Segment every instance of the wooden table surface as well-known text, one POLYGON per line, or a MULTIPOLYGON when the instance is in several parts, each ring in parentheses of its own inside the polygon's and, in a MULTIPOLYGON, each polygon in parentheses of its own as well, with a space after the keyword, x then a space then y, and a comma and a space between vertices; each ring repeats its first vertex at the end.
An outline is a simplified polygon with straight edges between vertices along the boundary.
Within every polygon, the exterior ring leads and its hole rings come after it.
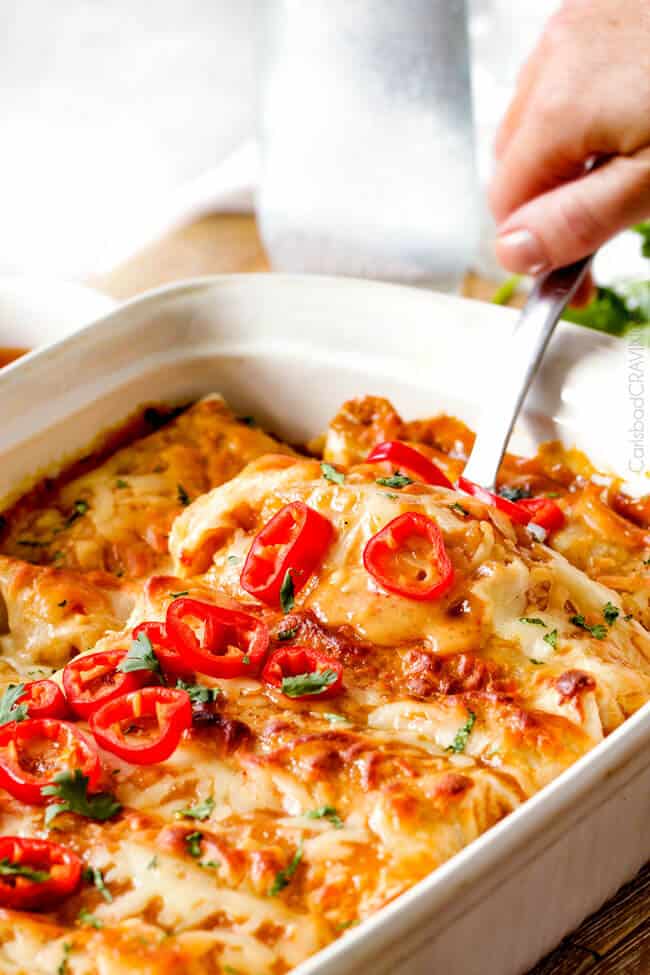
MULTIPOLYGON (((116 298, 128 298, 150 288, 185 278, 214 273, 268 271, 269 266, 252 217, 243 215, 218 215, 204 218, 171 233, 133 257, 107 275, 91 282, 116 298)), ((650 863, 634 880, 620 890, 616 896, 561 943, 558 948, 537 965, 532 975, 650 975, 650 863)), ((471 297, 487 300, 494 290, 495 284, 470 275, 465 282, 464 292, 471 297)), ((485 975, 494 975, 486 970, 485 975)))

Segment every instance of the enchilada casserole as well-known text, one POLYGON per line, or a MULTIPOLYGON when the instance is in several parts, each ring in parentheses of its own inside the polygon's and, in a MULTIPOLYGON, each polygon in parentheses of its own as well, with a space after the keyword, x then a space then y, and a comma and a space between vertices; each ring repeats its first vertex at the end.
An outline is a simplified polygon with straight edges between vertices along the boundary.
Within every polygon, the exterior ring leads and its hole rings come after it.
POLYGON ((42 482, 4 513, 0 541, 0 677, 0 971, 17 975, 172 975, 282 975, 408 889, 546 785, 650 699, 650 497, 634 501, 578 453, 547 443, 533 459, 506 456, 495 495, 461 478, 474 439, 464 424, 447 416, 405 423, 388 401, 371 396, 345 403, 325 434, 302 450, 281 444, 211 396, 179 413, 147 412, 130 434, 57 477, 42 482))

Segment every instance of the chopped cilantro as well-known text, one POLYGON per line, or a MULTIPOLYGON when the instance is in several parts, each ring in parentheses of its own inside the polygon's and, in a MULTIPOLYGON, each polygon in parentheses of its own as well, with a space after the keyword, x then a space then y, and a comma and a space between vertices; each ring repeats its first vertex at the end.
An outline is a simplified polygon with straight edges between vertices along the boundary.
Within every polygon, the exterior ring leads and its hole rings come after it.
POLYGON ((586 624, 584 615, 574 615, 570 617, 570 622, 576 626, 588 632, 596 639, 601 640, 605 639, 608 631, 606 625, 600 624, 590 625, 586 624))
POLYGON ((642 236, 642 255, 645 257, 650 257, 650 220, 646 220, 633 226, 631 229, 642 236))
POLYGON ((330 668, 321 671, 317 671, 283 678, 281 689, 286 696, 293 698, 309 695, 316 695, 320 693, 336 681, 337 677, 336 671, 330 668))
POLYGON ((520 617, 518 622, 534 625, 540 625, 546 628, 547 624, 540 618, 536 617, 520 617))
POLYGON ((293 639, 297 634, 300 628, 300 624, 296 622, 296 624, 290 627, 286 628, 282 630, 277 633, 277 639, 281 641, 288 641, 293 639))
POLYGON ((623 620, 626 621, 628 621, 634 618, 632 613, 623 616, 623 620))
POLYGON ((67 599, 64 599, 56 605, 61 608, 62 608, 66 606, 67 604, 67 599))
POLYGON ((159 868, 158 867, 159 863, 157 855, 154 855, 147 865, 147 869, 151 870, 159 868))
POLYGON ((33 869, 26 865, 18 863, 13 863, 6 857, 0 860, 0 876, 19 876, 37 883, 42 883, 50 879, 50 873, 46 871, 38 870, 33 869))
POLYGON ((558 637, 558 633, 557 629, 553 629, 553 630, 543 636, 543 640, 550 646, 554 649, 558 648, 557 647, 558 637))
POLYGON ((203 861, 199 861, 198 866, 205 869, 219 869, 220 865, 217 861, 211 860, 207 860, 203 861))
POLYGON ((118 671, 126 673, 144 670, 148 670, 154 673, 160 673, 160 664, 153 648, 151 641, 145 633, 141 631, 136 639, 132 640, 127 655, 117 667, 118 671))
POLYGON ((119 477, 116 481, 116 486, 119 490, 120 489, 128 488, 129 486, 128 482, 120 478, 119 477))
POLYGON ((78 922, 83 925, 92 927, 98 930, 104 927, 104 923, 92 913, 85 908, 81 908, 77 917, 78 922))
POLYGON ((250 656, 246 654, 242 656, 242 664, 246 666, 250 665, 251 661, 250 656))
POLYGON ((331 482, 340 485, 344 483, 345 479, 345 475, 330 464, 326 462, 322 462, 320 466, 324 477, 331 482))
POLYGON ((214 688, 196 684, 193 685, 185 682, 179 678, 176 683, 176 687, 186 691, 190 698, 191 704, 205 704, 215 701, 220 695, 222 691, 218 688, 214 688))
POLYGON ((208 819, 215 807, 215 802, 213 798, 209 796, 190 807, 183 808, 175 812, 176 818, 190 818, 202 821, 208 819))
POLYGON ((607 624, 611 626, 616 620, 619 617, 620 613, 619 609, 610 601, 608 601, 603 608, 603 615, 607 624))
POLYGON ((450 510, 454 511, 458 513, 463 517, 467 517, 470 513, 463 505, 458 502, 454 502, 453 504, 449 506, 450 510))
POLYGON ((46 806, 44 822, 46 828, 62 812, 73 812, 91 819, 103 821, 113 817, 121 808, 121 804, 109 793, 98 793, 88 796, 87 789, 89 779, 78 768, 73 772, 69 770, 60 772, 54 776, 53 780, 55 784, 41 787, 41 794, 45 797, 55 797, 63 801, 46 806))
POLYGON ((98 867, 89 867, 84 870, 84 879, 89 883, 94 885, 100 893, 104 900, 108 903, 112 903, 113 899, 112 895, 105 884, 102 872, 98 867))
POLYGON ((523 276, 518 273, 507 278, 497 289, 493 294, 490 300, 493 303, 500 305, 508 305, 517 290, 519 285, 522 280, 523 276))
POLYGON ((400 489, 415 482, 411 478, 397 470, 392 476, 385 478, 380 478, 376 479, 376 483, 382 486, 394 489, 400 489))
POLYGON ((89 509, 89 505, 88 502, 82 499, 76 499, 73 504, 73 509, 69 516, 65 519, 64 526, 68 527, 74 523, 77 519, 86 514, 89 509))
POLYGON ((348 719, 343 715, 337 713, 331 712, 323 712, 323 717, 332 723, 347 723, 348 719))
POLYGON ((461 753, 464 751, 476 720, 476 714, 470 709, 468 709, 468 718, 465 724, 458 730, 452 743, 446 750, 455 753, 461 753))
POLYGON ((516 502, 520 500, 530 498, 531 494, 530 490, 520 487, 512 487, 505 485, 499 488, 497 493, 502 497, 512 502, 516 502))
POLYGON ((65 975, 68 970, 68 957, 74 946, 68 942, 64 942, 62 946, 63 955, 60 963, 57 968, 57 975, 65 975))
POLYGON ((269 896, 276 896, 289 885, 292 878, 296 872, 302 859, 303 853, 302 844, 300 844, 286 868, 279 871, 276 875, 273 883, 269 891, 269 896))
POLYGON ((28 708, 27 704, 17 704, 18 700, 24 692, 25 686, 22 682, 16 685, 10 684, 0 700, 0 726, 4 725, 10 722, 25 720, 28 716, 28 708))
POLYGON ((241 975, 241 971, 229 965, 224 965, 223 967, 224 975, 241 975))
POLYGON ((201 850, 200 848, 203 835, 200 831, 193 831, 185 836, 185 842, 188 854, 195 858, 199 858, 201 855, 201 850))
POLYGON ((291 574, 291 570, 287 568, 280 591, 280 601, 283 612, 285 613, 289 612, 293 609, 295 600, 295 593, 293 581, 291 574))
POLYGON ((174 599, 178 598, 189 595, 189 590, 186 590, 182 591, 172 592, 169 594, 172 599, 174 599))
POLYGON ((334 807, 327 805, 309 811, 305 814, 308 819, 327 819, 331 822, 335 829, 342 829, 344 824, 334 807))
POLYGON ((240 559, 238 556, 234 555, 229 555, 226 561, 230 564, 234 565, 239 563, 240 559))
POLYGON ((534 658, 529 658, 530 662, 535 665, 539 666, 544 664, 544 661, 541 661, 534 658))
POLYGON ((650 566, 650 558, 643 560, 642 564, 645 566, 650 566))
POLYGON ((184 506, 188 506, 191 502, 188 493, 180 482, 177 486, 177 498, 180 504, 184 506))

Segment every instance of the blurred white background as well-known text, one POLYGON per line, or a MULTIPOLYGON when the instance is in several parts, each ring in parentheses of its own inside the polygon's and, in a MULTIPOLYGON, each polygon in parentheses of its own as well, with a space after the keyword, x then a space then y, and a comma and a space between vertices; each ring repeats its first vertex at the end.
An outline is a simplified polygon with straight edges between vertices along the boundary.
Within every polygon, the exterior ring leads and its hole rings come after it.
MULTIPOLYGON (((184 214, 219 194, 220 184, 230 182, 238 165, 242 181, 251 180, 254 169, 251 151, 256 128, 257 30, 265 0, 55 0, 2 0, 0 7, 0 272, 48 271, 78 278, 106 271, 184 214), (219 166, 244 144, 249 147, 224 170, 219 166)), ((559 6, 559 0, 468 0, 478 167, 482 186, 488 180, 494 132, 512 91, 519 68, 551 12, 559 6)), ((496 271, 489 247, 491 225, 485 207, 480 217, 483 229, 479 268, 496 271)))

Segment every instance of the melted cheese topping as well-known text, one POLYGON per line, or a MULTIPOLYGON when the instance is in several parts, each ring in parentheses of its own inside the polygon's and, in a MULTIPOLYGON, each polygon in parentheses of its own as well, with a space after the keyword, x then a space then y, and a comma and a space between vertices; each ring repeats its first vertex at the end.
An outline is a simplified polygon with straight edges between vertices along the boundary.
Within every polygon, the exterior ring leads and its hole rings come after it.
MULTIPOLYGON (((105 781, 123 805, 123 812, 103 824, 68 813, 58 818, 56 839, 74 848, 88 866, 101 870, 109 897, 88 884, 48 915, 0 911, 0 971, 52 975, 64 961, 68 975, 193 972, 197 975, 281 975, 410 887, 541 789, 650 698, 650 638, 618 593, 582 573, 572 514, 553 551, 481 501, 416 483, 394 490, 376 483, 391 468, 362 464, 373 443, 396 436, 411 440, 455 477, 469 443, 463 425, 449 419, 405 425, 387 402, 371 398, 345 406, 325 439, 326 458, 347 468, 342 485, 325 478, 318 462, 280 453, 266 435, 235 422, 220 401, 211 398, 65 487, 47 507, 17 506, 0 559, 0 588, 7 609, 1 655, 6 675, 24 675, 36 665, 55 669, 77 652, 127 645, 132 627, 144 620, 162 620, 176 592, 223 605, 241 604, 266 622, 275 648, 279 629, 295 629, 294 645, 306 644, 336 658, 343 666, 345 694, 333 700, 294 700, 256 679, 197 679, 221 691, 215 704, 163 764, 135 767, 104 753, 105 781), (243 561, 257 532, 286 502, 301 500, 331 520, 334 540, 288 614, 256 605, 239 584, 243 561), (446 596, 428 604, 385 592, 363 567, 363 547, 387 522, 412 510, 436 521, 455 569, 455 582, 446 596), (17 557, 17 540, 27 528, 37 534, 48 521, 58 527, 64 567, 53 567, 49 547, 34 566, 17 557), (65 527, 59 520, 78 495, 90 506, 65 527), (206 803, 204 819, 191 819, 181 812, 199 802, 206 803), (194 500, 184 508, 177 499, 179 483, 194 500), (607 603, 619 609, 617 620, 604 624, 607 603), (124 578, 109 570, 125 565, 124 578)), ((0 792, 0 827, 4 833, 42 834, 43 813, 0 792)), ((639 529, 632 526, 630 538, 603 542, 611 571, 625 569, 639 529)))

